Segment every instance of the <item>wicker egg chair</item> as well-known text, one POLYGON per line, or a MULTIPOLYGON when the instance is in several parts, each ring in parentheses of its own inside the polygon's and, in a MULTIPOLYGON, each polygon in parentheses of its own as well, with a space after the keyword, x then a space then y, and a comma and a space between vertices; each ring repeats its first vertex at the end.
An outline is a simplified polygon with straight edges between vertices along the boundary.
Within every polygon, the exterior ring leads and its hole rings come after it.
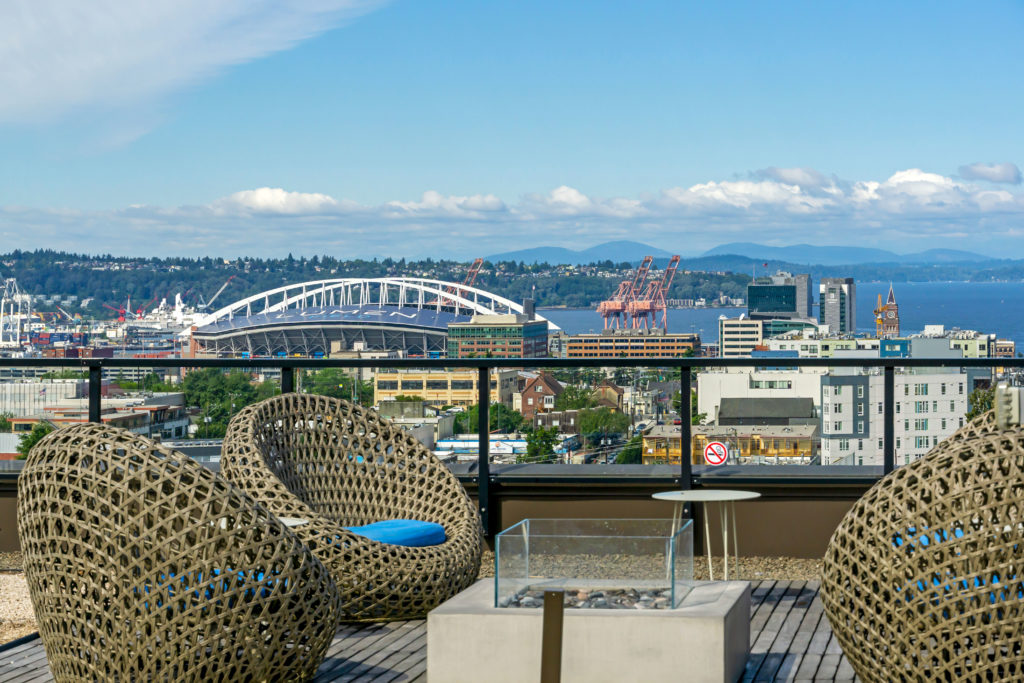
POLYGON ((114 680, 125 681, 261 681, 306 680, 315 673, 333 637, 340 612, 339 599, 329 572, 283 524, 229 482, 186 456, 125 430, 92 423, 62 428, 46 436, 31 451, 18 481, 18 525, 27 581, 40 635, 50 668, 56 681, 114 680))
POLYGON ((315 395, 288 393, 254 404, 240 411, 230 423, 223 444, 221 466, 223 474, 279 517, 306 520, 292 529, 333 574, 342 598, 343 621, 377 621, 418 617, 469 586, 478 576, 482 546, 480 515, 457 479, 425 446, 371 410, 337 399, 315 395), (409 519, 442 524, 447 539, 438 546, 412 547, 376 542, 346 529, 391 519, 409 519))
POLYGON ((826 614, 841 647, 863 682, 901 681, 1024 680, 1024 428, 998 429, 993 411, 973 420, 916 462, 900 467, 874 485, 845 516, 831 539, 824 560, 821 594, 826 614))

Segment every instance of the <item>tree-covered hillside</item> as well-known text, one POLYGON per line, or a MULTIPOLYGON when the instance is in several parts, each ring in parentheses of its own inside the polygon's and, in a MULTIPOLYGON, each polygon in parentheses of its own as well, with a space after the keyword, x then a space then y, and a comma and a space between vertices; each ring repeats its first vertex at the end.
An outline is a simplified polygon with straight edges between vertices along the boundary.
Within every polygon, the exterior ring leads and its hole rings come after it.
MULTIPOLYGON (((16 278, 23 293, 51 296, 77 296, 79 301, 93 299, 88 307, 71 310, 88 316, 107 317, 117 315, 102 304, 117 308, 131 299, 133 309, 164 297, 171 303, 178 292, 190 305, 211 298, 229 277, 235 276, 215 304, 223 305, 240 298, 286 284, 341 277, 419 276, 461 282, 470 264, 456 261, 342 260, 327 256, 272 259, 244 258, 233 259, 141 258, 81 255, 45 250, 31 252, 17 251, 0 256, 2 276, 16 278)), ((588 307, 612 294, 621 280, 631 275, 631 265, 606 262, 584 266, 529 265, 509 262, 485 263, 476 281, 476 286, 517 301, 532 295, 540 306, 588 307)), ((743 298, 750 275, 734 273, 680 272, 676 276, 669 298, 715 298, 721 294, 743 298)))

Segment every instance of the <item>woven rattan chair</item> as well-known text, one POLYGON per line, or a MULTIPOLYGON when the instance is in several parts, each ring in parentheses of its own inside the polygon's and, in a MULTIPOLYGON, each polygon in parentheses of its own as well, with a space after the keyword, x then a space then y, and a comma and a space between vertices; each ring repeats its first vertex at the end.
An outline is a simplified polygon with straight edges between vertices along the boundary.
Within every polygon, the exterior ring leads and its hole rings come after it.
POLYGON ((825 556, 821 592, 824 607, 836 637, 857 674, 866 682, 897 681, 1024 680, 1024 428, 998 429, 992 411, 970 422, 920 460, 895 470, 873 486, 852 508, 834 533, 825 556))
POLYGON ((333 637, 341 607, 329 572, 281 522, 221 477, 186 456, 127 431, 94 423, 60 429, 43 438, 31 451, 18 481, 18 524, 28 586, 50 669, 57 681, 285 681, 308 679, 315 673, 333 637))
POLYGON ((371 410, 338 399, 290 392, 250 406, 239 412, 231 422, 224 440, 221 464, 223 474, 280 517, 308 520, 292 529, 329 568, 342 595, 343 621, 375 621, 418 617, 473 583, 479 571, 482 543, 479 515, 462 486, 444 465, 418 441, 371 410), (411 547, 376 542, 345 529, 391 519, 409 519, 442 524, 447 539, 439 546, 411 547))

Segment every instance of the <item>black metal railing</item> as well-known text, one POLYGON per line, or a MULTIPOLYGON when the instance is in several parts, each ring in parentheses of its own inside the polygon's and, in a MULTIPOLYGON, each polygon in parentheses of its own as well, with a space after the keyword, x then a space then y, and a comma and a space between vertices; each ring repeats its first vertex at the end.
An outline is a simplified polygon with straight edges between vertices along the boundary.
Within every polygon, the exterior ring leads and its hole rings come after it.
MULTIPOLYGON (((699 485, 710 477, 696 477, 685 444, 692 444, 690 391, 694 369, 702 368, 747 367, 770 369, 814 367, 839 368, 881 368, 884 374, 883 421, 883 466, 880 472, 864 475, 868 479, 875 479, 895 469, 895 376, 897 368, 1024 368, 1024 358, 652 358, 580 359, 550 358, 524 359, 510 358, 421 359, 325 359, 280 357, 251 359, 191 358, 114 358, 66 359, 0 358, 0 367, 63 368, 81 368, 88 371, 88 417, 93 423, 101 420, 103 371, 121 368, 211 368, 248 370, 271 369, 280 371, 282 392, 295 391, 295 369, 346 369, 477 369, 478 425, 489 425, 491 372, 498 369, 591 368, 669 368, 677 370, 680 390, 680 464, 670 479, 684 489, 699 485)), ((477 496, 485 529, 491 529, 492 488, 494 483, 490 465, 490 441, 487 429, 479 429, 479 457, 473 482, 477 487, 477 496)), ((764 477, 753 472, 761 467, 730 467, 732 482, 764 477)), ((816 484, 849 484, 850 478, 826 474, 813 478, 816 484)), ((549 476, 540 477, 546 481, 567 480, 578 481, 579 477, 566 474, 563 466, 549 476)), ((788 469, 788 479, 807 480, 788 469)))

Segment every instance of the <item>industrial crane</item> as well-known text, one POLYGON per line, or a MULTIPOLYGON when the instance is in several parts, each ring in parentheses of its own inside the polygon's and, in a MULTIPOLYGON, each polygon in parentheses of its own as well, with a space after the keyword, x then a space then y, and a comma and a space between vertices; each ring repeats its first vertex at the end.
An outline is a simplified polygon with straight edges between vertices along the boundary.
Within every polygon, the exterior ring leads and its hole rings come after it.
MULTIPOLYGON (((482 267, 484 260, 481 258, 476 258, 472 263, 463 279, 460 286, 449 285, 444 292, 452 297, 461 296, 465 293, 460 287, 472 287, 482 267)), ((457 302, 454 298, 450 299, 442 297, 441 303, 446 306, 452 306, 457 308, 457 302)), ((437 305, 438 301, 436 300, 427 303, 428 306, 437 305)))
POLYGON ((197 310, 204 311, 211 307, 213 303, 227 287, 236 276, 237 275, 231 275, 220 288, 211 299, 207 302, 202 301, 202 298, 200 294, 200 303, 197 310))
POLYGON ((623 280, 616 291, 610 299, 601 302, 598 306, 597 311, 604 319, 604 328, 609 330, 609 323, 613 321, 613 327, 618 328, 621 322, 624 327, 630 326, 630 315, 629 306, 642 290, 648 276, 653 260, 653 256, 646 256, 641 263, 632 279, 623 280))
POLYGON ((667 331, 667 296, 680 261, 680 255, 673 255, 670 260, 663 274, 661 280, 649 283, 643 293, 635 297, 627 307, 634 328, 638 327, 647 328, 649 319, 651 328, 657 327, 658 314, 661 313, 661 327, 667 331))

